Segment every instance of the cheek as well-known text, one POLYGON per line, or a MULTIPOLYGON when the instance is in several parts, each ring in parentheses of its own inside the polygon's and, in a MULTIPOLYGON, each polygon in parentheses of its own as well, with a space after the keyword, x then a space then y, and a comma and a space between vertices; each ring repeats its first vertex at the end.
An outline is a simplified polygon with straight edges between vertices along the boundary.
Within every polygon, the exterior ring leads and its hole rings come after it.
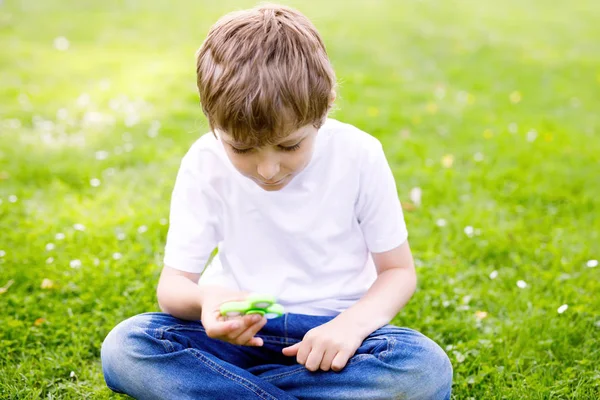
POLYGON ((288 157, 284 164, 286 168, 290 170, 297 171, 302 169, 309 163, 311 156, 312 152, 306 151, 308 152, 300 152, 292 156, 288 157))
POLYGON ((230 160, 234 167, 239 171, 245 174, 251 171, 253 166, 252 162, 249 157, 240 157, 236 155, 230 155, 230 160))

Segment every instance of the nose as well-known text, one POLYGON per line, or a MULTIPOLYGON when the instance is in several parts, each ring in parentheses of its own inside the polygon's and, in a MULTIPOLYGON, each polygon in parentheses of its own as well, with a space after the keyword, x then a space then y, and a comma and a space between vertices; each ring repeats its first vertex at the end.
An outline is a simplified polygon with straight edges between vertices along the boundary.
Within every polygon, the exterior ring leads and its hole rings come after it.
POLYGON ((269 181, 276 177, 280 170, 280 166, 279 161, 277 157, 271 156, 267 156, 260 160, 257 166, 257 172, 265 181, 269 181))

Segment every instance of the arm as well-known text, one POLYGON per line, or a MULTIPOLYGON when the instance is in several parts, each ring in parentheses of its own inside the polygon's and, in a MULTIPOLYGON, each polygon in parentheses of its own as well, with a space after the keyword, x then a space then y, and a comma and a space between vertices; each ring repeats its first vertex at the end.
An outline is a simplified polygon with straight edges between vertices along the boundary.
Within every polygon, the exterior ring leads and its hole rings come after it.
POLYGON ((408 302, 416 290, 416 273, 413 259, 408 241, 400 246, 387 252, 377 253, 372 253, 373 260, 377 269, 378 276, 376 280, 367 292, 359 301, 335 318, 354 326, 357 331, 364 338, 379 328, 389 323, 408 302))
POLYGON ((200 274, 181 271, 165 265, 160 275, 157 291, 158 302, 161 310, 178 318, 189 320, 201 320, 202 298, 202 291, 198 285, 200 274))
POLYGON ((234 321, 222 321, 217 316, 218 305, 226 301, 243 300, 248 293, 233 290, 213 285, 197 285, 201 274, 185 272, 166 266, 162 270, 157 290, 158 302, 162 311, 181 319, 190 320, 201 320, 208 336, 217 339, 239 345, 256 346, 262 346, 263 340, 254 336, 266 323, 267 319, 249 315, 234 321), (203 305, 206 309, 203 316, 203 305))
POLYGON ((160 309, 164 312, 172 315, 178 318, 188 320, 200 320, 202 315, 202 307, 206 297, 222 296, 239 296, 238 293, 226 288, 205 284, 197 285, 201 274, 182 271, 168 266, 165 266, 162 270, 157 289, 157 296, 160 309))
POLYGON ((374 331, 392 320, 401 308, 406 304, 413 294, 416 286, 416 275, 408 241, 392 250, 380 253, 373 253, 373 257, 378 273, 378 278, 360 300, 352 306, 327 323, 313 329, 306 334, 301 342, 283 349, 283 354, 287 356, 296 356, 298 363, 305 365, 307 369, 314 371, 318 369, 340 371, 354 354, 365 338, 374 331))

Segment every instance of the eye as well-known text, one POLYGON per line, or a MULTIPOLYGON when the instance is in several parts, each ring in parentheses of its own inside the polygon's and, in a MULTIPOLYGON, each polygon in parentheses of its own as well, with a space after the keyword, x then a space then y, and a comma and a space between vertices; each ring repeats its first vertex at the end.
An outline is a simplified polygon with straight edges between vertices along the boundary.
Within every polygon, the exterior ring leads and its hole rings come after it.
POLYGON ((249 153, 252 149, 253 148, 239 149, 237 148, 230 145, 230 146, 234 153, 240 154, 244 154, 249 153))
POLYGON ((281 150, 289 152, 295 151, 299 149, 300 147, 300 142, 292 146, 279 146, 281 150))

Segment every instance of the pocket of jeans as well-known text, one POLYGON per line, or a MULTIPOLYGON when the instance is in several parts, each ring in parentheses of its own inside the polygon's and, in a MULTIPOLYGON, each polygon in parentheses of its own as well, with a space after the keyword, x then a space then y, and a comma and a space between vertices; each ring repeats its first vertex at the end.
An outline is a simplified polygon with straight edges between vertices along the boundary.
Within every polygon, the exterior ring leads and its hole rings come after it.
POLYGON ((379 353, 387 351, 389 346, 387 338, 376 338, 372 339, 366 339, 363 343, 359 348, 356 353, 357 355, 362 354, 378 355, 379 353))
POLYGON ((371 358, 376 358, 380 354, 388 349, 388 340, 385 338, 379 338, 373 339, 365 340, 361 346, 357 350, 355 354, 350 359, 347 364, 352 364, 371 358))

